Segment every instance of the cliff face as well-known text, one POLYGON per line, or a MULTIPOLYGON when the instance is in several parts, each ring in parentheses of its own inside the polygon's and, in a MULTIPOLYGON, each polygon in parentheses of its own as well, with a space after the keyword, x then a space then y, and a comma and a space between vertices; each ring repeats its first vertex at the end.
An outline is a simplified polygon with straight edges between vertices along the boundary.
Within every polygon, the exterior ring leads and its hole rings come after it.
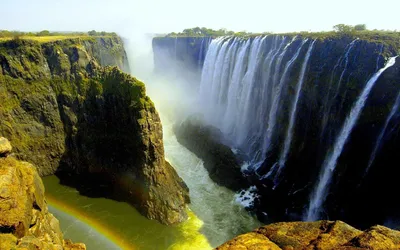
POLYGON ((78 186, 92 181, 93 186, 89 188, 99 189, 99 180, 107 186, 106 190, 100 190, 98 194, 116 199, 126 200, 133 204, 146 216, 166 224, 173 224, 186 220, 185 204, 189 202, 188 189, 164 157, 161 122, 152 102, 146 95, 143 83, 116 68, 101 66, 114 65, 127 69, 126 58, 121 39, 117 38, 103 38, 95 40, 65 40, 41 44, 29 41, 11 41, 0 44, 0 96, 2 100, 0 108, 0 132, 11 140, 17 158, 35 163, 40 175, 58 173, 65 177, 66 182, 76 178, 82 178, 78 186))
POLYGON ((400 231, 392 230, 382 226, 374 226, 364 231, 361 231, 341 221, 318 221, 316 222, 285 222, 272 224, 258 228, 252 232, 241 235, 225 243, 216 249, 222 250, 251 249, 255 250, 268 249, 272 250, 287 249, 299 250, 303 249, 328 250, 333 249, 337 250, 364 249, 384 250, 385 249, 400 249, 400 231))
POLYGON ((73 249, 80 250, 87 249, 83 243, 74 244, 67 240, 64 240, 58 221, 48 210, 44 194, 44 186, 34 166, 26 162, 20 161, 11 156, 7 156, 11 150, 9 142, 4 138, 0 136, 0 146, 2 153, 0 157, 0 249, 73 249))
POLYGON ((241 173, 240 170, 240 164, 242 163, 232 151, 229 147, 219 142, 225 138, 219 130, 211 126, 201 123, 201 118, 190 117, 181 123, 174 126, 174 132, 179 142, 190 150, 204 161, 204 165, 208 172, 211 179, 218 184, 236 191, 243 189, 247 189, 249 187, 249 183, 241 173))
POLYGON ((99 38, 99 39, 77 40, 79 39, 64 40, 41 44, 33 41, 12 41, 0 43, 0 97, 2 101, 0 105, 0 130, 6 137, 10 139, 15 147, 15 153, 21 159, 32 162, 38 166, 40 175, 46 175, 54 173, 65 150, 63 123, 59 114, 58 96, 65 87, 72 88, 74 83, 83 82, 89 77, 94 76, 94 69, 100 65, 114 65, 124 69, 129 68, 122 42, 119 38, 99 38))
MULTIPOLYGON (((318 186, 326 186, 318 213, 321 218, 340 219, 363 228, 376 224, 383 224, 399 217, 400 202, 392 197, 392 190, 397 190, 397 177, 400 171, 396 164, 398 157, 396 151, 400 144, 399 130, 400 118, 398 114, 400 70, 400 60, 397 56, 395 64, 384 71, 376 81, 368 94, 351 131, 346 136, 346 143, 335 148, 347 119, 357 116, 352 112, 372 76, 383 68, 389 57, 397 55, 400 50, 398 33, 387 33, 362 32, 351 34, 329 34, 325 38, 320 34, 304 34, 272 35, 246 38, 236 37, 217 38, 211 41, 204 65, 198 95, 192 98, 200 101, 196 108, 203 114, 205 122, 219 129, 230 141, 221 141, 232 148, 239 148, 248 155, 249 167, 245 174, 258 191, 255 206, 261 218, 281 220, 302 220, 307 214, 311 199, 318 186), (340 151, 333 167, 326 167, 333 150, 340 151), (322 173, 331 175, 326 185, 319 185, 322 173), (280 201, 271 206, 271 200, 280 201)), ((179 47, 179 40, 190 48, 190 38, 176 38, 178 46, 174 46, 169 37, 153 39, 153 47, 156 59, 160 44, 169 43, 170 49, 181 57, 197 58, 203 66, 199 45, 186 55, 184 44, 179 47)), ((191 144, 191 135, 187 133, 185 140, 188 147, 197 147, 200 143, 191 144)), ((203 154, 213 153, 209 148, 203 154)), ((239 171, 234 166, 230 171, 239 171)), ((221 173, 220 178, 227 176, 221 173)))

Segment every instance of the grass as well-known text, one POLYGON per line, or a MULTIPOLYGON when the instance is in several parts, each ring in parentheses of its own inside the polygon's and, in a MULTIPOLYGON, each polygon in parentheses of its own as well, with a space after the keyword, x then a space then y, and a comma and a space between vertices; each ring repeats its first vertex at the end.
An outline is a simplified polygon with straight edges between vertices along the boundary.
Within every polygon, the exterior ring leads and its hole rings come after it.
MULTIPOLYGON (((87 40, 95 38, 94 36, 85 35, 81 36, 71 35, 59 35, 57 36, 22 36, 18 37, 19 39, 36 41, 42 43, 57 41, 69 39, 80 39, 87 40)), ((16 38, 14 37, 0 37, 0 42, 1 42, 12 40, 16 38)), ((101 36, 102 38, 107 37, 111 37, 113 36, 109 36, 105 35, 107 36, 101 36)))

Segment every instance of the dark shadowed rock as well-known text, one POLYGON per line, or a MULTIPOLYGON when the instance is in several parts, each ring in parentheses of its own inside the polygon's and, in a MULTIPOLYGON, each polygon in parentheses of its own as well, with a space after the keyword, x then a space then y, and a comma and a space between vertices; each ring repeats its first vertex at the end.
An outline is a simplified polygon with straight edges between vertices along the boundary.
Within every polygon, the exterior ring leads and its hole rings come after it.
POLYGON ((179 142, 186 147, 204 161, 204 165, 210 176, 210 178, 218 184, 229 188, 233 190, 239 190, 243 188, 247 188, 249 186, 247 181, 241 172, 239 160, 237 158, 230 148, 222 143, 223 139, 222 132, 214 127, 203 124, 200 119, 193 116, 188 118, 183 122, 174 126, 174 131, 179 142))

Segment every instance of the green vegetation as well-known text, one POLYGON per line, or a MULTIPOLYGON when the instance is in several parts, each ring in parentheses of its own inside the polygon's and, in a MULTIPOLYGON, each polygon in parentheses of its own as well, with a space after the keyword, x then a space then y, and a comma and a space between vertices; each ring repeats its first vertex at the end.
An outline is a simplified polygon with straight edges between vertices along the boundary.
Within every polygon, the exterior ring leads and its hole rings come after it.
MULTIPOLYGON (((332 31, 314 32, 303 31, 301 32, 274 33, 278 35, 297 36, 321 40, 330 39, 353 38, 353 39, 358 38, 369 42, 382 43, 397 49, 400 48, 400 31, 378 30, 368 30, 366 24, 358 24, 354 26, 343 24, 338 24, 334 26, 332 31)), ((258 33, 253 33, 244 31, 240 32, 229 31, 225 29, 214 30, 212 29, 195 27, 190 29, 185 29, 181 32, 175 33, 175 31, 164 36, 157 36, 160 37, 202 37, 207 36, 211 37, 226 36, 236 36, 245 38, 249 38, 261 35, 266 35, 275 34, 270 32, 258 33)))
POLYGON ((333 27, 334 31, 339 32, 349 32, 366 31, 367 29, 367 28, 365 24, 358 24, 354 26, 343 24, 338 24, 334 26, 333 27))
POLYGON ((0 42, 5 41, 16 39, 32 40, 40 42, 48 42, 68 39, 75 38, 90 39, 93 37, 118 37, 118 35, 114 32, 109 33, 104 31, 98 32, 94 30, 87 32, 52 32, 45 30, 38 32, 26 32, 16 31, 0 30, 0 42))
POLYGON ((215 30, 203 27, 202 28, 198 27, 194 27, 196 28, 185 29, 181 32, 176 33, 174 32, 170 33, 165 36, 170 37, 201 37, 208 36, 212 37, 225 36, 246 36, 251 34, 253 34, 245 31, 238 32, 230 31, 223 29, 215 30))
MULTIPOLYGON (((15 39, 0 43, 0 129, 2 135, 10 139, 15 146, 15 152, 17 157, 34 163, 40 167, 40 174, 45 175, 53 173, 65 151, 65 147, 63 142, 65 138, 63 121, 64 117, 71 117, 72 122, 77 118, 72 108, 67 108, 60 114, 60 108, 57 104, 60 98, 71 105, 75 103, 83 106, 88 96, 95 96, 104 94, 100 83, 106 75, 108 80, 113 77, 103 72, 99 65, 117 65, 123 67, 125 54, 120 38, 116 37, 108 38, 87 36, 87 39, 68 39, 43 43, 31 40, 15 39), (113 53, 114 50, 120 50, 120 53, 113 53)), ((143 97, 137 99, 137 107, 151 107, 151 103, 146 101, 145 93, 143 97)), ((127 79, 126 82, 134 82, 137 80, 127 79)), ((115 69, 107 71, 115 73, 115 69)), ((52 38, 59 36, 48 36, 52 38)))

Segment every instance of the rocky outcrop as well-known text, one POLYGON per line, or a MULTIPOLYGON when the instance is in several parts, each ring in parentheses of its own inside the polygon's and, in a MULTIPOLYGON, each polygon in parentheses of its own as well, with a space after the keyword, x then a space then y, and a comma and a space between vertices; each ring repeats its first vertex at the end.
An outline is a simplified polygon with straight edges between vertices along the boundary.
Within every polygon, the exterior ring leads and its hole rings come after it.
POLYGON ((17 158, 34 163, 36 165, 41 176, 53 174, 58 167, 61 159, 66 149, 64 144, 64 126, 59 112, 58 97, 61 92, 75 91, 78 86, 83 87, 83 82, 87 82, 89 77, 93 77, 96 69, 99 65, 106 66, 117 66, 121 69, 128 70, 127 58, 121 39, 117 37, 103 37, 105 38, 69 39, 46 43, 24 40, 14 40, 0 43, 0 98, 1 102, 0 111, 0 132, 12 141, 17 158))
POLYGON ((223 140, 223 135, 217 128, 204 124, 199 117, 192 116, 188 118, 183 122, 174 126, 174 131, 178 141, 204 161, 204 165, 211 179, 220 185, 237 191, 243 188, 247 188, 250 186, 240 170, 240 164, 239 160, 228 146, 221 143, 223 140))
MULTIPOLYGON (((11 156, 9 157, 0 157, 0 249, 72 249, 80 250, 87 249, 83 243, 74 244, 70 241, 65 241, 61 232, 58 221, 48 210, 44 194, 44 186, 34 166, 29 163, 20 161, 11 156)), ((0 142, 9 142, 4 138, 0 137, 0 142)))
POLYGON ((12 141, 16 158, 35 163, 41 176, 57 173, 63 176, 62 180, 66 182, 81 178, 82 183, 75 183, 79 191, 86 193, 88 189, 99 191, 96 195, 127 201, 136 206, 147 218, 156 219, 165 224, 175 224, 186 219, 186 205, 189 201, 188 189, 172 167, 165 161, 160 118, 151 100, 146 94, 144 83, 124 73, 119 69, 127 67, 124 63, 126 56, 121 42, 112 38, 101 40, 65 40, 42 44, 36 42, 23 40, 0 43, 0 64, 2 68, 0 76, 0 98, 2 102, 0 109, 0 132, 12 141), (111 64, 121 68, 105 66, 111 64), (98 186, 105 186, 102 191, 98 186), (80 188, 83 184, 86 188, 80 188))
POLYGON ((339 249, 345 250, 356 249, 372 249, 376 250, 381 249, 400 249, 400 231, 393 230, 382 226, 375 226, 363 231, 358 230, 341 221, 319 221, 315 222, 288 222, 276 223, 261 227, 252 232, 241 235, 225 243, 216 249, 223 250, 248 249, 272 249, 298 250, 303 249, 328 250, 339 249))
POLYGON ((0 139, 0 156, 5 156, 11 152, 12 148, 11 144, 10 143, 6 138, 2 137, 0 139))

